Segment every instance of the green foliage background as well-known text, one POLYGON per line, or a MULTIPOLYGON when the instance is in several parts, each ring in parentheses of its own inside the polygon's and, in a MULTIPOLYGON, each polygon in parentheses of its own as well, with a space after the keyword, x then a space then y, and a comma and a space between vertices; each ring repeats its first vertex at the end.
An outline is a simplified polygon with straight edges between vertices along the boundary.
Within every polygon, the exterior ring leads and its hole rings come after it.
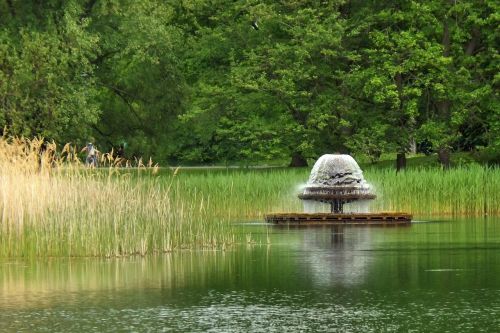
POLYGON ((416 143, 436 152, 482 150, 498 157, 500 149, 499 54, 500 4, 492 0, 417 1, 307 0, 274 1, 184 0, 55 0, 43 1, 0 0, 0 126, 15 135, 42 136, 50 140, 80 144, 92 139, 104 150, 126 143, 127 156, 151 156, 162 163, 257 163, 291 159, 296 165, 324 153, 347 152, 366 155, 374 162, 385 152, 408 153, 416 143))

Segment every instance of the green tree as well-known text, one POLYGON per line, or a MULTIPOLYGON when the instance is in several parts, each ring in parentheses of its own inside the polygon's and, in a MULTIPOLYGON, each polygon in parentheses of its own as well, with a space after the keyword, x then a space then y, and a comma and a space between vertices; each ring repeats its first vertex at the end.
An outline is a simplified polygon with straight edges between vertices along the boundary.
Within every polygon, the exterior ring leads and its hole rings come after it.
POLYGON ((103 111, 100 122, 94 125, 94 130, 99 138, 110 145, 116 145, 123 141, 128 143, 128 155, 152 156, 159 161, 165 161, 173 152, 177 138, 176 128, 177 124, 176 118, 182 109, 187 92, 181 67, 180 58, 183 45, 183 32, 172 23, 175 16, 174 7, 162 1, 112 1, 94 2, 88 8, 88 14, 92 22, 90 28, 92 32, 100 35, 98 55, 93 63, 98 69, 96 78, 99 89, 98 101, 103 111))
POLYGON ((426 37, 425 30, 435 19, 428 7, 414 2, 398 1, 382 5, 378 3, 361 9, 351 21, 351 49, 355 44, 357 59, 347 80, 351 91, 358 94, 357 99, 365 99, 373 103, 372 111, 380 114, 389 126, 388 131, 389 141, 395 145, 398 154, 397 169, 405 168, 406 160, 405 155, 408 151, 411 143, 415 138, 420 112, 425 105, 425 96, 433 86, 441 84, 444 79, 443 70, 449 64, 449 60, 443 55, 441 43, 426 37), (365 14, 367 19, 360 19, 365 14))
POLYGON ((491 115, 498 115, 498 96, 495 92, 494 76, 498 74, 499 67, 497 46, 498 38, 498 14, 499 4, 493 1, 481 1, 463 2, 449 1, 444 4, 439 1, 429 3, 436 19, 434 31, 430 30, 428 35, 429 39, 441 40, 443 55, 449 63, 443 68, 440 81, 434 84, 429 93, 431 102, 425 113, 425 122, 422 127, 421 136, 430 141, 438 152, 439 160, 446 169, 450 164, 449 150, 460 141, 475 142, 468 138, 464 138, 468 133, 461 133, 461 128, 475 128, 480 130, 472 133, 477 137, 482 137, 491 144, 491 137, 488 137, 488 125, 492 120, 491 115))
POLYGON ((291 160, 291 165, 306 165, 308 159, 329 152, 361 153, 376 161, 382 152, 398 152, 397 169, 403 168, 409 147, 416 140, 430 142, 445 168, 450 164, 450 151, 485 147, 490 150, 500 150, 500 126, 498 32, 499 1, 487 0, 457 1, 389 1, 329 0, 320 2, 308 0, 274 1, 191 0, 173 1, 149 0, 70 0, 26 1, 0 0, 0 125, 19 135, 41 135, 53 140, 81 142, 94 135, 101 150, 127 141, 127 155, 152 155, 157 161, 177 163, 256 163, 268 160, 291 160))
POLYGON ((306 157, 315 157, 318 153, 317 148, 330 138, 334 123, 339 121, 338 117, 340 96, 337 82, 342 70, 339 53, 343 31, 342 20, 338 15, 339 1, 329 1, 320 5, 310 1, 294 1, 279 3, 269 1, 252 5, 232 4, 231 15, 219 13, 215 20, 217 24, 202 31, 207 34, 197 40, 201 44, 217 35, 216 49, 221 50, 213 59, 213 54, 203 55, 200 59, 208 59, 217 65, 217 72, 207 77, 202 77, 194 85, 202 88, 198 97, 206 103, 195 103, 196 108, 187 112, 199 116, 207 111, 222 121, 212 126, 212 139, 218 140, 217 147, 224 146, 224 137, 238 137, 255 156, 271 158, 284 155, 292 158, 291 165, 306 165, 306 157), (213 99, 207 95, 222 94, 222 98, 213 99))
POLYGON ((95 50, 98 38, 86 30, 88 21, 81 17, 83 9, 76 1, 50 1, 44 6, 35 2, 20 2, 4 1, 1 5, 0 19, 3 23, 0 32, 0 126, 7 129, 14 135, 34 136, 38 135, 61 142, 78 140, 88 134, 89 125, 97 122, 99 115, 99 108, 95 101, 96 91, 94 81, 94 73, 91 61, 95 55, 95 50))

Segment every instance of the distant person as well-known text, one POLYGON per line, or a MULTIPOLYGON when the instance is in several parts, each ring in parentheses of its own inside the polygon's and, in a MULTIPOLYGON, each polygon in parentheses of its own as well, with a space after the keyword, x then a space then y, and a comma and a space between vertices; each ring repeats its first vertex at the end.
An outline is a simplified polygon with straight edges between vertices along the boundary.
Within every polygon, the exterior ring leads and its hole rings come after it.
POLYGON ((38 169, 41 171, 43 167, 43 163, 44 155, 47 149, 47 143, 45 140, 41 139, 41 143, 38 152, 37 161, 38 159, 38 169))
POLYGON ((116 155, 117 158, 123 159, 124 157, 124 145, 122 144, 121 143, 117 150, 116 155))
POLYGON ((86 160, 85 161, 85 165, 88 167, 97 167, 98 165, 98 156, 99 152, 91 142, 89 142, 82 150, 82 152, 85 151, 87 152, 86 160))

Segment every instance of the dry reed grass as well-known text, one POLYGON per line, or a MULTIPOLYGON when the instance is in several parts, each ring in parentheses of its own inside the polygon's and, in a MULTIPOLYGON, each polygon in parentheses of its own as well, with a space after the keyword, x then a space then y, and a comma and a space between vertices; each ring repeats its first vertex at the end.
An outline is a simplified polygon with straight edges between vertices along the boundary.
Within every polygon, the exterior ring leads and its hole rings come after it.
POLYGON ((54 143, 43 144, 43 140, 1 137, 0 142, 0 208, 1 212, 0 243, 0 257, 59 256, 115 256, 164 252, 177 249, 207 247, 214 248, 223 247, 234 241, 230 225, 223 219, 214 219, 210 214, 207 200, 201 195, 194 201, 186 202, 181 195, 172 195, 173 182, 161 182, 154 175, 158 168, 150 161, 145 165, 139 159, 132 171, 123 171, 117 166, 124 165, 131 166, 130 162, 114 160, 111 154, 102 156, 102 162, 108 165, 105 169, 94 170, 84 167, 78 158, 76 147, 66 145, 60 151, 54 143))

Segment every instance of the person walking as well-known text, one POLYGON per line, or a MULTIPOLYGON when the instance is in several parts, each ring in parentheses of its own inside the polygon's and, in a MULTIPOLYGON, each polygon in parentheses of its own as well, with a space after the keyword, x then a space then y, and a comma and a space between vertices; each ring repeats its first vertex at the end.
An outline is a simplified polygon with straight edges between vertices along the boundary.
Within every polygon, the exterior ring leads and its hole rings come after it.
POLYGON ((87 152, 86 160, 85 161, 85 165, 88 167, 97 167, 98 165, 98 156, 99 152, 95 147, 93 143, 89 142, 82 150, 82 152, 85 151, 87 152))

